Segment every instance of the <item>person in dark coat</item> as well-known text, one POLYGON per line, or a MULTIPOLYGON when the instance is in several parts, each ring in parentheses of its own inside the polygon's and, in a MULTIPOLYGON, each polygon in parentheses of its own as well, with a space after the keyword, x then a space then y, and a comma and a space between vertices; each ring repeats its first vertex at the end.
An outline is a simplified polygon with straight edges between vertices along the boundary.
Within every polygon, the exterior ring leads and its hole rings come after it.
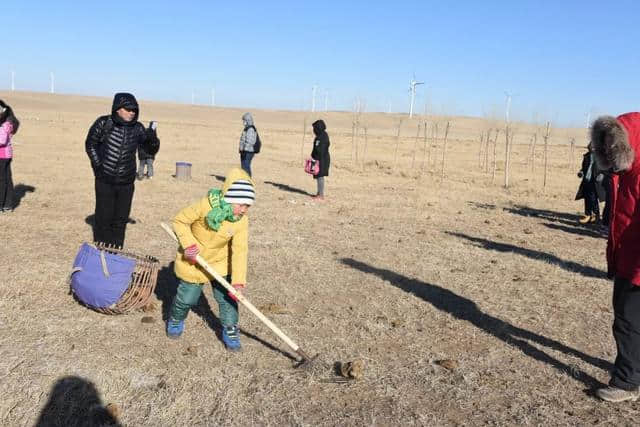
MULTIPOLYGON (((156 153, 152 153, 148 151, 147 145, 141 144, 138 148, 138 152, 139 166, 137 176, 138 180, 142 180, 146 177, 148 179, 152 179, 154 171, 153 166, 153 161, 154 163, 156 153), (145 171, 145 165, 146 167, 146 174, 145 171)), ((149 125, 150 129, 155 131, 157 126, 157 122, 153 121, 149 125)))
POLYGON ((95 210, 94 241, 122 248, 124 244, 126 226, 130 213, 136 175, 136 153, 139 146, 144 146, 148 153, 154 154, 158 151, 160 142, 154 129, 147 129, 138 121, 139 106, 134 96, 128 93, 117 93, 114 97, 111 114, 99 117, 90 128, 85 143, 85 149, 91 163, 95 178, 95 210))
POLYGON ((613 308, 614 312, 613 333, 617 348, 617 354, 608 387, 598 389, 595 394, 601 399, 612 402, 634 401, 640 398, 640 204, 640 113, 634 112, 615 117, 609 116, 600 117, 594 122, 591 130, 593 147, 597 164, 601 170, 611 171, 611 207, 607 249, 608 278, 614 278, 613 295, 613 308))
POLYGON ((326 126, 323 120, 317 120, 312 125, 313 131, 315 135, 311 157, 314 161, 319 161, 319 173, 313 176, 317 183, 317 194, 312 197, 316 200, 324 200, 324 177, 329 176, 330 158, 329 150, 330 142, 329 137, 326 131, 326 126))
POLYGON ((588 151, 584 154, 581 169, 578 173, 578 177, 582 178, 575 200, 584 199, 584 209, 585 215, 579 219, 580 224, 595 223, 600 222, 600 217, 599 200, 604 199, 605 195, 602 183, 604 176, 595 163, 595 157, 592 148, 591 142, 588 146, 588 151))

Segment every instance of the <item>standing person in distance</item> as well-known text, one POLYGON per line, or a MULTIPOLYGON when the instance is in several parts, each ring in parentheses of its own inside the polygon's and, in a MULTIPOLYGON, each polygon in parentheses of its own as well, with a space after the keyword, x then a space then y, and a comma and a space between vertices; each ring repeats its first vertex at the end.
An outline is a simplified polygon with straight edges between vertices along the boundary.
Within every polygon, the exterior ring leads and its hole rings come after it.
POLYGON ((311 157, 314 161, 319 161, 319 173, 313 176, 317 183, 317 194, 311 197, 315 200, 320 201, 324 201, 324 196, 325 182, 324 178, 329 175, 330 159, 329 149, 330 143, 329 137, 326 131, 326 126, 324 120, 317 120, 312 125, 313 131, 315 136, 311 157))
MULTIPOLYGON (((152 179, 154 171, 153 166, 153 161, 154 163, 156 153, 149 153, 147 145, 141 144, 143 145, 139 145, 138 150, 139 166, 137 176, 138 180, 142 180, 146 177, 148 179, 152 179), (145 171, 145 165, 146 167, 146 174, 145 171)), ((156 132, 157 126, 157 122, 151 121, 149 124, 149 129, 156 132)))
POLYGON ((261 143, 259 135, 254 124, 252 114, 248 112, 243 114, 242 119, 244 127, 239 142, 239 149, 241 164, 241 168, 246 171, 249 176, 252 177, 251 164, 254 155, 260 152, 261 147, 261 143))
POLYGON ((13 211, 14 207, 14 187, 12 177, 11 165, 13 157, 12 137, 18 131, 20 123, 14 114, 12 108, 0 99, 0 213, 9 212, 13 211))
POLYGON ((139 106, 134 96, 129 93, 116 93, 113 100, 111 114, 99 117, 90 128, 85 143, 85 148, 95 176, 95 221, 93 238, 95 242, 101 242, 120 248, 124 245, 126 225, 130 214, 136 175, 136 153, 139 146, 144 146, 147 152, 154 154, 158 151, 160 142, 154 129, 147 129, 138 121, 139 106))
POLYGON ((584 199, 584 216, 579 219, 579 224, 600 223, 600 218, 599 199, 604 198, 604 190, 602 184, 604 176, 598 168, 595 162, 595 155, 592 149, 592 143, 589 143, 587 149, 589 150, 584 154, 581 169, 578 173, 578 177, 582 179, 576 196, 575 200, 584 199))
POLYGON ((611 205, 607 249, 608 278, 614 278, 613 295, 613 307, 614 311, 613 334, 617 348, 617 354, 608 387, 596 390, 596 395, 603 400, 611 402, 634 401, 640 397, 640 204, 640 113, 634 112, 621 115, 616 118, 609 116, 600 117, 593 123, 591 132, 593 148, 599 168, 604 171, 611 171, 611 205))

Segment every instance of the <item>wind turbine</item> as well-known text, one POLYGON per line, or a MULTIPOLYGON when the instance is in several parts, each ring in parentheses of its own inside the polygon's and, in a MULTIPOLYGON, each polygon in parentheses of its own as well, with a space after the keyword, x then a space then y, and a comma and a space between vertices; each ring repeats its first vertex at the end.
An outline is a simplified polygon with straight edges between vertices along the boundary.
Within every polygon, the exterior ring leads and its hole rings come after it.
POLYGON ((327 112, 328 110, 328 103, 329 93, 328 89, 325 89, 325 100, 324 111, 327 112))
POLYGON ((54 83, 55 83, 54 77, 54 73, 52 72, 50 72, 50 93, 53 94, 55 93, 55 87, 54 83))
POLYGON ((590 125, 591 115, 591 111, 588 111, 586 115, 586 128, 589 129, 590 125))
POLYGON ((409 91, 410 93, 410 107, 409 118, 412 118, 415 98, 416 92, 416 86, 419 85, 424 84, 424 82, 417 82, 415 79, 415 73, 410 83, 409 91))
POLYGON ((506 99, 505 120, 508 125, 510 117, 510 115, 509 117, 511 104, 512 97, 517 96, 519 96, 517 94, 513 94, 509 92, 505 91, 504 93, 506 97, 506 99))
POLYGON ((216 87, 212 88, 211 93, 211 106, 215 106, 215 88, 216 87))
POLYGON ((11 71, 11 91, 15 91, 15 71, 11 71))

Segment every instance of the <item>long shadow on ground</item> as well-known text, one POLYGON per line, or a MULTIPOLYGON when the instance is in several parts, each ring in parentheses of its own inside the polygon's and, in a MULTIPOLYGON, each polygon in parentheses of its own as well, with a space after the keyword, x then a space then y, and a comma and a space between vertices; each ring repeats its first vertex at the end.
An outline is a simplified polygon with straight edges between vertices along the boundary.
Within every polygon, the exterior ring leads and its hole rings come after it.
POLYGON ((40 413, 34 427, 77 426, 94 426, 117 427, 122 426, 115 417, 108 412, 104 406, 98 391, 93 383, 81 377, 75 376, 67 376, 58 379, 50 392, 48 401, 40 413))
POLYGON ((22 184, 18 184, 14 186, 14 209, 20 205, 21 201, 26 195, 26 193, 31 193, 35 192, 36 188, 34 186, 22 184))
POLYGON ((596 367, 606 370, 611 370, 614 366, 608 361, 588 355, 554 340, 516 326, 481 311, 474 302, 449 290, 442 287, 404 276, 389 270, 377 268, 351 258, 342 258, 341 262, 350 267, 366 273, 375 275, 389 282, 394 286, 418 297, 429 303, 437 309, 450 314, 459 319, 467 322, 513 347, 518 349, 531 358, 547 364, 564 373, 569 373, 588 387, 595 388, 603 386, 601 382, 584 372, 558 360, 524 340, 526 340, 578 358, 596 367))
POLYGON ((562 231, 567 233, 574 234, 587 237, 600 238, 606 238, 607 236, 606 232, 595 228, 587 228, 579 226, 570 227, 558 224, 550 223, 542 223, 542 225, 550 229, 562 231))
POLYGON ((562 223, 566 225, 576 225, 580 216, 564 212, 560 212, 542 209, 533 208, 521 205, 517 205, 509 208, 503 208, 503 210, 512 214, 528 217, 535 217, 554 222, 562 223))
POLYGON ((578 273, 586 277, 597 278, 607 278, 607 274, 603 271, 589 266, 585 266, 575 262, 564 260, 554 255, 540 251, 524 248, 509 244, 496 242, 482 238, 470 236, 462 233, 451 232, 445 231, 445 233, 455 237, 461 238, 475 243, 477 247, 481 247, 485 249, 501 252, 509 252, 524 256, 536 260, 541 260, 558 266, 567 271, 578 273))
MULTIPOLYGON (((174 261, 167 266, 163 266, 159 272, 155 292, 156 297, 162 302, 162 314, 164 322, 168 319, 170 309, 173 299, 176 294, 178 285, 178 280, 174 272, 174 261)), ((201 318, 214 332, 217 338, 222 342, 222 325, 219 319, 213 312, 205 295, 206 292, 213 298, 211 285, 206 284, 197 304, 191 308, 191 311, 201 318)), ((292 360, 297 360, 294 356, 253 334, 241 329, 241 334, 261 344, 269 349, 282 355, 292 360)))
POLYGON ((294 193, 311 196, 312 194, 304 190, 298 188, 292 187, 286 184, 278 183, 270 181, 264 181, 265 184, 268 184, 273 186, 281 190, 289 192, 294 193))

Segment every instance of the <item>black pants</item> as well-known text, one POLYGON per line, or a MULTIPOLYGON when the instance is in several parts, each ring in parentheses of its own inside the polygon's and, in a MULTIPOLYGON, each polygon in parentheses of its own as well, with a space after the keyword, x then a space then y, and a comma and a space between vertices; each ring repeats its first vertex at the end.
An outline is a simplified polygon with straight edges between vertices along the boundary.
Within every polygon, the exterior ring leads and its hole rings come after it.
POLYGON ((640 286, 633 285, 630 281, 624 279, 616 278, 614 283, 613 302, 615 317, 613 325, 613 333, 617 347, 617 356, 615 362, 615 368, 610 381, 611 386, 627 390, 636 390, 640 384, 640 286))
POLYGON ((606 197, 602 220, 604 225, 609 225, 610 218, 611 212, 610 213, 611 205, 611 201, 612 183, 611 176, 605 175, 604 187, 605 189, 606 197))
POLYGON ((94 241, 106 243, 118 247, 123 247, 124 243, 126 225, 130 214, 133 195, 134 193, 134 184, 111 184, 95 179, 95 194, 96 198, 94 236, 94 241))
POLYGON ((595 215, 599 219, 600 215, 599 210, 599 205, 595 182, 591 181, 585 181, 584 184, 583 191, 585 206, 585 215, 595 215))
POLYGON ((0 159, 0 209, 13 209, 14 207, 13 203, 14 195, 14 187, 12 179, 11 164, 12 159, 0 159))

